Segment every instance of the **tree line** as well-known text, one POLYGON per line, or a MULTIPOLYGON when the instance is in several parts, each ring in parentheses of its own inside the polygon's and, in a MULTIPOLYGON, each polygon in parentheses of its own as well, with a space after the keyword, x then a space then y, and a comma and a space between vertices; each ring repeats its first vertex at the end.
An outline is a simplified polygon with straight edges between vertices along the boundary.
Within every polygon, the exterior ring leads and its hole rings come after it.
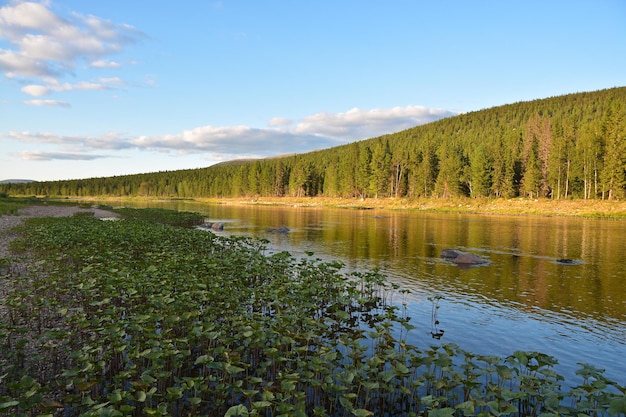
POLYGON ((626 86, 592 92, 579 93, 506 105, 459 115, 403 131, 324 150, 283 157, 225 163, 206 168, 76 180, 35 182, 20 184, 0 184, 0 191, 10 195, 84 196, 148 196, 178 198, 206 197, 309 196, 376 198, 391 197, 518 197, 539 198, 626 199, 626 86))

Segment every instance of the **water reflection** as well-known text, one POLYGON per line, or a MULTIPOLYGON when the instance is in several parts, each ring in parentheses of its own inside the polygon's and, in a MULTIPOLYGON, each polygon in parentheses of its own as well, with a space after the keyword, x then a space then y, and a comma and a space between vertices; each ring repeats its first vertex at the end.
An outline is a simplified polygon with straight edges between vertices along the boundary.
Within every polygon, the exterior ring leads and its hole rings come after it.
POLYGON ((441 341, 453 342, 478 353, 507 355, 518 349, 539 351, 556 356, 566 366, 575 367, 576 362, 589 362, 607 368, 607 375, 625 384, 623 369, 614 369, 626 354, 626 279, 622 257, 626 250, 626 221, 591 219, 467 215, 399 211, 212 205, 183 202, 150 205, 205 213, 211 221, 224 223, 224 234, 249 235, 268 239, 275 250, 287 250, 297 255, 312 252, 322 259, 340 259, 350 269, 379 268, 392 280, 412 293, 407 311, 417 324, 416 344, 434 343, 433 334, 440 334, 441 341), (440 257, 441 250, 451 248, 475 254, 490 261, 487 266, 463 269, 440 257), (432 304, 433 296, 438 300, 438 316, 433 319, 432 304), (267 229, 288 228, 290 233, 267 233, 267 229), (574 264, 563 264, 562 259, 571 259, 574 264))

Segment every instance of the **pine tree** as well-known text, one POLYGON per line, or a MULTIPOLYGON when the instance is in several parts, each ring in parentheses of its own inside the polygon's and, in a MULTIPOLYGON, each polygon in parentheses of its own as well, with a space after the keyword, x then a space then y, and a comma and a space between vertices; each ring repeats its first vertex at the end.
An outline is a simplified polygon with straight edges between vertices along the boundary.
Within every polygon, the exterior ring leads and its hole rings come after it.
POLYGON ((311 185, 311 164, 302 158, 297 158, 291 170, 289 181, 289 188, 291 196, 300 197, 307 196, 311 185))
POLYGON ((417 197, 426 197, 432 195, 435 183, 438 173, 439 161, 436 154, 434 144, 434 140, 428 136, 424 136, 419 143, 418 148, 410 159, 410 169, 411 173, 410 177, 409 186, 412 191, 411 195, 417 197))
POLYGON ((392 155, 388 140, 380 140, 375 146, 372 152, 370 167, 371 172, 370 179, 370 191, 376 198, 389 196, 389 192, 391 173, 391 163, 392 155))
POLYGON ((624 113, 624 109, 621 103, 613 102, 613 105, 609 107, 603 120, 602 129, 602 133, 605 143, 604 166, 601 174, 603 186, 603 198, 606 193, 608 200, 616 198, 623 197, 625 193, 626 181, 626 116, 624 113))
POLYGON ((576 144, 576 150, 574 158, 574 168, 579 172, 578 175, 583 184, 583 198, 588 199, 597 197, 599 193, 599 172, 602 166, 603 150, 601 135, 601 128, 595 121, 586 125, 581 131, 580 137, 576 144))
POLYGON ((443 144, 439 149, 439 170, 435 186, 435 193, 439 196, 445 198, 461 195, 461 186, 460 181, 463 171, 462 159, 459 150, 451 143, 449 144, 443 144))
POLYGON ((473 197, 487 196, 491 188, 492 179, 491 174, 492 168, 490 159, 488 157, 485 145, 479 145, 472 153, 470 160, 470 195, 473 197))
POLYGON ((358 163, 356 169, 355 168, 356 174, 355 179, 357 192, 360 198, 366 198, 368 194, 371 177, 372 151, 367 145, 363 147, 359 148, 358 159, 358 163))

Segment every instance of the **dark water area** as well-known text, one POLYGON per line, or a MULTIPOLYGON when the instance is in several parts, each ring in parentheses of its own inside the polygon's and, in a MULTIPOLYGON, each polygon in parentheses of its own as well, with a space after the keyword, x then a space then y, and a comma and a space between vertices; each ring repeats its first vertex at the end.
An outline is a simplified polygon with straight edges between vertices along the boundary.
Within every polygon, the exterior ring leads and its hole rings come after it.
POLYGON ((268 239, 270 251, 290 251, 294 256, 306 256, 307 251, 324 260, 341 260, 348 271, 378 268, 390 280, 408 293, 395 295, 395 302, 406 302, 407 313, 416 329, 412 331, 411 342, 421 348, 450 342, 474 353, 506 356, 517 350, 538 351, 557 357, 559 364, 557 369, 572 385, 582 381, 573 374, 581 361, 607 370, 604 375, 626 386, 626 220, 565 218, 557 217, 426 213, 417 211, 360 210, 295 207, 209 205, 182 201, 162 203, 140 203, 145 206, 200 212, 211 221, 224 223, 223 235, 241 235, 268 239), (489 262, 482 266, 462 268, 440 257, 441 251, 450 248, 475 254, 489 262), (434 300, 438 300, 437 325, 432 320, 434 300), (289 228, 289 233, 268 233, 268 229, 289 228), (430 333, 445 331, 441 339, 434 339, 430 333))

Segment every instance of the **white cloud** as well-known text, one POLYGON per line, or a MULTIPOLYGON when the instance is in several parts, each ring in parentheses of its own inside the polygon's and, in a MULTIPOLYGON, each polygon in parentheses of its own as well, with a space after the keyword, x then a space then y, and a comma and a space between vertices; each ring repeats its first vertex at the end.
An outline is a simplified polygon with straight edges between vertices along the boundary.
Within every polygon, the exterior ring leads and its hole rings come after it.
POLYGON ((120 78, 118 77, 107 77, 109 78, 101 77, 103 78, 99 78, 98 81, 99 82, 103 84, 117 84, 117 85, 126 83, 120 78))
POLYGON ((3 22, 0 26, 0 36, 12 38, 16 38, 25 32, 32 30, 50 31, 57 27, 61 26, 65 23, 60 18, 46 8, 44 4, 32 2, 21 2, 11 6, 5 6, 0 9, 0 22, 3 22))
POLYGON ((70 107, 70 104, 66 102, 54 100, 43 100, 38 99, 34 100, 30 100, 24 101, 25 104, 37 106, 43 106, 64 107, 70 107))
MULTIPOLYGON (((116 23, 90 15, 86 16, 74 13, 66 18, 55 14, 48 3, 40 3, 24 1, 10 4, 0 7, 0 41, 6 41, 10 48, 0 48, 0 69, 8 78, 31 80, 38 79, 53 91, 58 91, 53 84, 61 84, 59 80, 63 75, 72 74, 84 64, 94 67, 109 68, 118 68, 121 64, 108 58, 145 36, 130 25, 116 23)), ((98 89, 92 83, 84 82, 73 83, 71 88, 62 88, 60 91, 98 89)), ((26 93, 32 95, 27 88, 26 93)))
POLYGON ((419 106, 407 106, 388 109, 353 109, 343 113, 318 113, 304 118, 293 128, 287 119, 274 118, 268 124, 279 127, 267 128, 255 128, 247 126, 202 126, 172 134, 133 137, 117 132, 111 132, 100 136, 58 135, 52 133, 10 132, 3 136, 16 141, 54 146, 58 146, 65 153, 90 155, 98 150, 119 151, 134 149, 180 154, 206 154, 213 160, 223 160, 243 158, 259 158, 291 153, 301 153, 327 148, 398 131, 448 116, 454 113, 438 109, 429 109, 419 106))
POLYGON ((23 52, 17 52, 8 50, 0 49, 0 70, 2 70, 7 78, 18 78, 22 77, 33 78, 40 78, 48 76, 56 77, 61 74, 47 62, 30 57, 23 52))
POLYGON ((59 135, 48 132, 11 131, 7 134, 2 136, 21 142, 60 146, 65 151, 71 151, 78 152, 79 150, 90 151, 99 149, 114 150, 122 150, 137 147, 131 143, 131 139, 118 132, 112 132, 102 135, 97 136, 85 135, 59 135))
POLYGON ((275 127, 283 126, 287 126, 292 125, 293 121, 289 119, 280 117, 274 117, 268 121, 268 126, 275 127))
POLYGON ((372 110, 354 108, 344 113, 331 114, 322 112, 304 118, 295 128, 295 132, 320 134, 343 138, 354 138, 365 139, 399 131, 418 125, 426 123, 455 114, 442 109, 431 109, 421 106, 407 106, 405 107, 396 107, 389 109, 370 109, 372 110))
POLYGON ((21 91, 29 95, 36 97, 38 97, 50 94, 50 88, 42 85, 27 85, 21 89, 21 91))
POLYGON ((119 62, 112 61, 108 60, 97 60, 90 63, 91 68, 92 67, 99 68, 118 68, 122 66, 119 62))
POLYGON ((104 84, 84 81, 77 83, 73 84, 65 83, 58 86, 52 87, 53 90, 58 91, 77 91, 100 90, 104 90, 108 88, 104 84))
POLYGON ((76 153, 56 152, 34 151, 25 151, 17 154, 17 156, 24 160, 37 161, 64 160, 92 160, 105 158, 112 157, 109 155, 100 155, 94 154, 76 153))
POLYGON ((260 157, 293 152, 304 152, 308 150, 323 148, 339 144, 333 139, 309 134, 295 134, 291 132, 281 130, 252 128, 247 126, 215 127, 211 126, 203 126, 177 134, 137 138, 133 143, 139 148, 166 151, 174 151, 185 154, 190 153, 212 153, 232 155, 240 155, 260 157))
POLYGON ((106 90, 119 88, 120 85, 125 84, 123 80, 117 77, 112 77, 110 78, 101 78, 96 82, 90 82, 84 81, 72 84, 68 83, 59 83, 54 80, 50 80, 47 85, 28 85, 22 88, 21 91, 29 95, 37 97, 50 94, 52 92, 83 91, 106 90))

